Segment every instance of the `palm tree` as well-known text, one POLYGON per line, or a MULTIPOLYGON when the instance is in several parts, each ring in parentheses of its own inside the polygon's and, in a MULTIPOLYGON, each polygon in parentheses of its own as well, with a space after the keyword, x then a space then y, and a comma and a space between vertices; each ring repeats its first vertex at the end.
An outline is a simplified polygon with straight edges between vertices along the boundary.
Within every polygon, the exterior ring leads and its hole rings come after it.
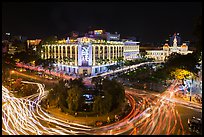
POLYGON ((114 64, 114 65, 109 66, 109 69, 113 71, 113 75, 114 75, 114 71, 117 67, 118 66, 114 64))
POLYGON ((127 59, 124 63, 125 66, 129 66, 129 70, 130 68, 130 66, 133 65, 133 62, 128 60, 127 59))
POLYGON ((104 63, 103 62, 103 59, 99 58, 97 58, 96 61, 97 65, 100 64, 104 63))
POLYGON ((71 65, 74 61, 74 59, 73 58, 69 58, 68 60, 70 63, 71 65))
POLYGON ((69 63, 70 58, 68 57, 64 57, 63 60, 64 63, 67 64, 69 63))
POLYGON ((124 56, 121 56, 117 58, 117 63, 119 66, 123 66, 124 56))

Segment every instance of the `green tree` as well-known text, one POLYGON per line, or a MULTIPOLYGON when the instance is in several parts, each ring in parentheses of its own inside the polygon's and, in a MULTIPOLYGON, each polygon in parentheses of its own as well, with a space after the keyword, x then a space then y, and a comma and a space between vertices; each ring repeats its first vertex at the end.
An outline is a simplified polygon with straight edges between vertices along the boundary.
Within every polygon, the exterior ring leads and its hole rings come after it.
POLYGON ((112 97, 111 93, 107 92, 109 91, 104 91, 104 102, 103 106, 105 107, 104 112, 105 113, 112 111, 111 110, 112 105, 112 101, 113 97, 112 97))
POLYGON ((13 69, 15 64, 15 59, 14 61, 13 56, 7 53, 5 54, 3 54, 2 57, 2 80, 4 80, 8 78, 10 74, 10 69, 13 69))
POLYGON ((189 71, 182 69, 176 69, 176 70, 171 72, 171 76, 172 76, 176 79, 180 80, 187 79, 191 79, 189 78, 194 77, 193 73, 192 73, 189 71))
POLYGON ((123 86, 115 80, 104 79, 103 82, 103 90, 106 94, 106 95, 110 94, 111 97, 107 97, 109 98, 107 99, 112 101, 111 105, 111 109, 112 111, 115 107, 116 108, 124 102, 125 96, 125 91, 123 86), (115 98, 117 99, 114 99, 115 98))
POLYGON ((63 63, 64 62, 67 64, 69 64, 74 61, 72 58, 68 57, 64 57, 63 59, 63 63))
POLYGON ((91 80, 91 81, 94 85, 96 89, 99 89, 102 84, 102 79, 104 79, 100 76, 96 76, 98 77, 93 77, 91 80))
POLYGON ((132 60, 126 60, 124 63, 125 66, 129 66, 129 68, 130 70, 130 66, 135 64, 134 63, 132 60))
POLYGON ((117 65, 113 64, 115 65, 112 65, 107 67, 108 69, 113 71, 113 75, 114 75, 114 71, 117 69, 117 65))
POLYGON ((67 101, 66 103, 67 95, 67 90, 68 90, 66 86, 65 88, 65 82, 63 80, 59 80, 59 83, 54 86, 53 90, 50 91, 48 95, 47 99, 50 104, 50 105, 57 106, 61 106, 59 107, 64 108, 66 105, 67 107, 67 101))
POLYGON ((97 64, 100 65, 98 64, 103 64, 104 62, 105 61, 101 58, 97 58, 96 61, 97 64))
POLYGON ((93 112, 94 112, 100 115, 103 113, 103 104, 104 106, 101 96, 97 95, 99 96, 95 96, 93 104, 93 112))
POLYGON ((168 73, 170 74, 171 71, 173 71, 178 68, 187 70, 195 74, 196 75, 198 71, 197 67, 195 66, 199 64, 199 59, 198 59, 196 54, 195 53, 184 55, 183 55, 176 53, 172 53, 167 59, 167 60, 164 66, 168 73))
POLYGON ((124 63, 124 56, 121 56, 117 58, 117 65, 121 67, 123 67, 124 63))
POLYGON ((79 108, 81 102, 80 101, 82 97, 82 93, 83 89, 78 86, 75 85, 67 91, 68 95, 67 100, 66 100, 68 105, 68 109, 73 111, 77 111, 79 108))
POLYGON ((70 87, 77 86, 83 89, 85 89, 84 82, 83 84, 83 79, 81 78, 77 78, 79 79, 70 80, 70 87))

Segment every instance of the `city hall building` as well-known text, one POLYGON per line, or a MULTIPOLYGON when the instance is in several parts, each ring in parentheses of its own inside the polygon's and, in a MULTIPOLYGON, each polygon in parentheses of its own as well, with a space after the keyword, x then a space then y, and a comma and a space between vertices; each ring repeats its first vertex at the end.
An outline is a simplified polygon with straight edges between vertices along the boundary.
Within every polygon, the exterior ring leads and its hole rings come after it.
POLYGON ((189 53, 191 53, 194 51, 190 51, 189 52, 188 47, 186 43, 182 43, 184 44, 178 46, 178 42, 179 44, 181 40, 180 41, 180 37, 175 34, 170 38, 170 44, 172 44, 170 47, 168 43, 165 43, 165 45, 164 43, 163 50, 146 50, 146 54, 147 52, 146 57, 148 58, 152 58, 156 60, 157 61, 164 61, 166 57, 168 57, 171 53, 175 52, 181 54, 181 55, 185 55, 189 53))
POLYGON ((108 68, 106 67, 116 64, 117 60, 119 57, 123 57, 128 60, 139 58, 139 47, 138 42, 129 40, 119 41, 121 35, 117 34, 104 33, 103 30, 95 30, 92 34, 77 38, 78 39, 71 39, 67 38, 67 40, 65 40, 57 41, 57 44, 47 44, 43 45, 43 48, 41 56, 44 60, 45 59, 53 58, 57 60, 57 63, 53 65, 55 65, 57 70, 65 72, 69 74, 86 75, 95 75, 99 73, 107 72, 108 68), (105 37, 105 39, 103 38, 99 38, 101 37, 105 37))

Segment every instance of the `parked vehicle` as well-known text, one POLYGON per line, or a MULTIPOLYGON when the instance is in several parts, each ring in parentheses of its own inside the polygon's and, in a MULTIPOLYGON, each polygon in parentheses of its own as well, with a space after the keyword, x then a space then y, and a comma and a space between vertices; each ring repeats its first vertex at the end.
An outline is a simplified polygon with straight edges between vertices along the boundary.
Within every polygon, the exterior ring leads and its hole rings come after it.
POLYGON ((198 118, 194 117, 192 119, 188 119, 188 122, 189 130, 194 133, 201 134, 202 132, 202 118, 198 118))

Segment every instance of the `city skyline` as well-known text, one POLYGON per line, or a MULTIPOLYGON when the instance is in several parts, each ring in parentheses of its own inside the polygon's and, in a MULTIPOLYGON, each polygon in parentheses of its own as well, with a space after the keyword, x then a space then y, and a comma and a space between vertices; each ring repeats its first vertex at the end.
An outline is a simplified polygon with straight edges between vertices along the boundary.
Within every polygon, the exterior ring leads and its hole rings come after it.
POLYGON ((87 32, 88 28, 92 27, 95 28, 100 28, 112 33, 117 32, 123 37, 132 36, 136 37, 140 42, 163 42, 168 39, 168 35, 178 32, 181 34, 182 40, 190 40, 194 39, 193 31, 195 22, 197 17, 202 16, 201 2, 159 2, 137 2, 133 3, 117 2, 97 2, 93 3, 87 2, 55 2, 45 3, 41 2, 36 3, 32 2, 32 3, 21 2, 19 3, 3 3, 2 26, 3 33, 10 32, 11 34, 18 35, 28 36, 28 38, 39 38, 54 35, 61 37, 65 37, 69 35, 71 31, 87 32))

